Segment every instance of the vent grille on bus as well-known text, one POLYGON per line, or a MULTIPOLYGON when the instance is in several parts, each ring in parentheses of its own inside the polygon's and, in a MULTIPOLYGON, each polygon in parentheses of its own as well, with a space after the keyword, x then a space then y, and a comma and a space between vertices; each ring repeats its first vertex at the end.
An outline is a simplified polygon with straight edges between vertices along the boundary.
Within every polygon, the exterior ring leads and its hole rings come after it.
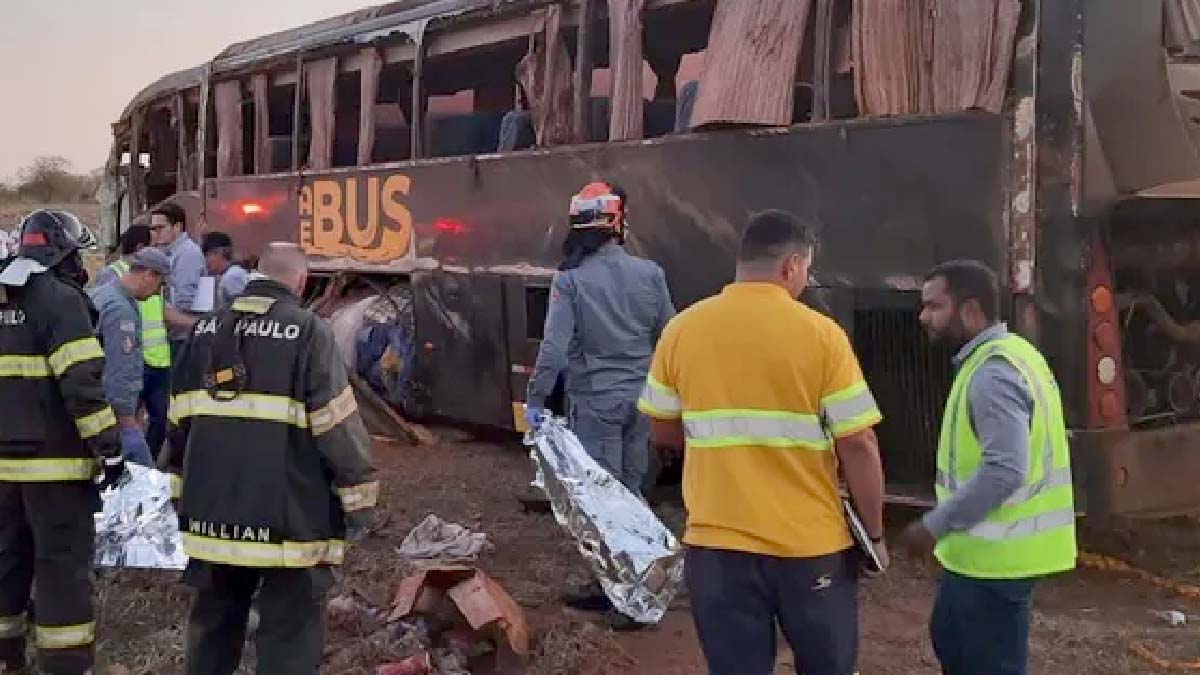
MULTIPOLYGON (((892 307, 883 309, 859 309, 854 312, 853 339, 863 370, 885 418, 877 429, 890 494, 915 499, 928 499, 932 494, 936 448, 942 412, 953 375, 949 352, 941 348, 931 348, 918 322, 916 309, 892 307)), ((917 307, 915 295, 908 307, 917 307)))

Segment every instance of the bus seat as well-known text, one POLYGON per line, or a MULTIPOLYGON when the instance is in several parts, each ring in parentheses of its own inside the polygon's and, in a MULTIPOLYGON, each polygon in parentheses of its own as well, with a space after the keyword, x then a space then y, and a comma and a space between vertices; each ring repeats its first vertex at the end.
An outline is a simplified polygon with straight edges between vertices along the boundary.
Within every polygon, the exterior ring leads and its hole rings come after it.
POLYGON ((609 138, 609 133, 611 109, 611 100, 607 97, 590 97, 591 110, 588 139, 589 142, 607 142, 609 138))
POLYGON ((269 136, 268 143, 269 171, 274 172, 283 172, 291 170, 292 148, 292 135, 284 136, 269 136))
POLYGON ((497 151, 504 152, 523 150, 533 147, 536 143, 536 136, 529 111, 514 110, 505 113, 501 121, 497 151))
POLYGON ((411 129, 408 125, 377 127, 375 142, 372 152, 372 161, 376 163, 391 162, 407 160, 411 157, 411 129))
POLYGON ((644 125, 644 138, 654 138, 664 136, 673 132, 675 128, 677 103, 674 99, 660 99, 645 102, 643 111, 644 125))
POLYGON ((674 132, 678 134, 689 132, 692 115, 699 89, 699 82, 694 80, 684 84, 676 101, 676 111, 674 132))
POLYGON ((496 145, 500 132, 501 123, 505 113, 466 113, 435 116, 430 119, 430 157, 444 157, 470 155, 492 152, 496 145))

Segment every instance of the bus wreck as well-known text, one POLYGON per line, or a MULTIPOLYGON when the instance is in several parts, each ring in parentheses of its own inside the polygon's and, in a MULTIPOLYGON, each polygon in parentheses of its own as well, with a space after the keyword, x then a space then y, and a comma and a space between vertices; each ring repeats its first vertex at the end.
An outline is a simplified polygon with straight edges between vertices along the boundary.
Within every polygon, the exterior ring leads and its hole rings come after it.
POLYGON ((1158 515, 1200 508, 1200 327, 1198 103, 1200 35, 1188 20, 1196 0, 567 0, 409 0, 382 5, 231 46, 202 66, 166 76, 137 95, 113 126, 115 139, 106 169, 104 235, 110 243, 133 218, 167 199, 183 204, 199 227, 226 231, 250 254, 272 240, 298 241, 321 276, 311 293, 325 304, 357 307, 353 319, 388 326, 390 400, 410 410, 483 425, 519 428, 521 400, 537 349, 570 194, 592 179, 617 181, 630 193, 631 250, 661 263, 680 308, 716 291, 731 277, 739 227, 753 210, 784 207, 823 223, 813 299, 847 328, 887 419, 879 430, 891 492, 897 499, 925 500, 931 492, 936 428, 951 377, 948 355, 928 349, 915 318, 921 275, 937 261, 972 256, 1004 271, 1009 324, 1040 346, 1058 375, 1071 431, 1081 508, 1092 514, 1158 515))

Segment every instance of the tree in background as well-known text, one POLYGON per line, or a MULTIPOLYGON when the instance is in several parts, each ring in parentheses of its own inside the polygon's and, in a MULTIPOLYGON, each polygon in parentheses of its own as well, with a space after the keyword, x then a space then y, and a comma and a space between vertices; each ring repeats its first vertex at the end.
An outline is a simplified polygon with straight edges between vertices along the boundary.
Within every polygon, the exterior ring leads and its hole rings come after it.
POLYGON ((29 166, 19 170, 16 184, 0 183, 0 202, 71 203, 93 201, 103 172, 100 168, 85 175, 75 174, 69 160, 59 156, 42 156, 34 159, 29 166))

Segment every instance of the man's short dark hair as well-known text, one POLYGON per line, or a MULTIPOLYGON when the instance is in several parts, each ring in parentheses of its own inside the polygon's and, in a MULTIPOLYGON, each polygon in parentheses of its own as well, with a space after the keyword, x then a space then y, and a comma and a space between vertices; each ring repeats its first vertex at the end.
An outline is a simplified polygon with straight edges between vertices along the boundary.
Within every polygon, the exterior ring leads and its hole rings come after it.
POLYGON ((163 215, 171 225, 178 225, 186 227, 186 213, 182 207, 174 203, 166 203, 160 205, 152 211, 152 215, 163 215))
POLYGON ((947 290, 957 305, 972 299, 977 301, 985 318, 993 322, 999 319, 1000 294, 998 278, 995 272, 985 264, 977 260, 964 259, 944 262, 936 266, 925 275, 925 282, 940 278, 944 280, 947 290))
POLYGON ((122 255, 131 255, 141 248, 151 245, 151 232, 148 226, 144 225, 132 225, 121 235, 119 243, 119 250, 122 255))
POLYGON ((743 233, 738 253, 738 262, 762 262, 778 259, 793 249, 805 253, 813 253, 817 247, 818 239, 815 228, 790 212, 779 210, 768 210, 754 214, 743 233))
POLYGON ((203 253, 217 252, 227 259, 231 260, 233 252, 233 242, 230 236, 224 232, 214 231, 206 234, 202 240, 201 247, 203 253))

